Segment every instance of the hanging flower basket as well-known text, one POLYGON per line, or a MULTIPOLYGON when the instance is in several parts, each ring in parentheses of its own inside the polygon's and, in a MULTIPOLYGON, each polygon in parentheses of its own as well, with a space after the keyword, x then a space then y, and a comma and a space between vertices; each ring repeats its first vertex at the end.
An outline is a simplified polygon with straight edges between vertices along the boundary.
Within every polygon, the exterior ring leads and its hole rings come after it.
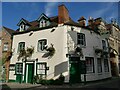
POLYGON ((101 49, 95 49, 95 53, 98 54, 98 53, 102 53, 104 51, 101 49))
POLYGON ((82 48, 78 47, 75 49, 75 54, 77 54, 81 56, 82 58, 83 56, 82 48))
POLYGON ((49 56, 53 56, 55 53, 55 48, 54 47, 50 47, 47 49, 45 50, 48 51, 49 55, 49 56))
POLYGON ((26 50, 24 49, 20 50, 18 58, 19 61, 21 58, 25 60, 29 57, 31 57, 34 52, 34 47, 31 46, 31 47, 28 48, 28 46, 26 50))
POLYGON ((98 58, 99 56, 99 58, 103 57, 103 50, 101 49, 95 49, 95 52, 98 58))
POLYGON ((55 47, 54 49, 53 44, 51 44, 51 46, 47 48, 46 49, 47 52, 41 57, 45 58, 47 57, 50 58, 55 54, 55 47))

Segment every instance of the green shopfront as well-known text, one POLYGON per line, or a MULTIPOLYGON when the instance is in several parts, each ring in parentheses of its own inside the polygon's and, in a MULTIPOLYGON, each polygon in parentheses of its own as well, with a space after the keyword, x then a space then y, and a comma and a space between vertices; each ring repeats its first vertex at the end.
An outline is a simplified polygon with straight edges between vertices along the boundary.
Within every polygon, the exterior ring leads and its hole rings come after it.
POLYGON ((69 81, 71 83, 80 83, 81 81, 81 74, 85 74, 86 72, 86 70, 85 61, 81 61, 80 58, 81 57, 69 57, 70 70, 69 68, 70 72, 69 70, 70 74, 69 81))
POLYGON ((47 69, 46 71, 47 68, 46 67, 47 63, 45 62, 30 61, 25 61, 27 62, 20 62, 15 64, 15 71, 14 69, 15 74, 13 74, 17 77, 16 78, 15 80, 9 80, 9 82, 14 81, 14 82, 23 83, 33 83, 33 79, 35 75, 40 75, 44 77, 46 77, 46 73, 47 69))

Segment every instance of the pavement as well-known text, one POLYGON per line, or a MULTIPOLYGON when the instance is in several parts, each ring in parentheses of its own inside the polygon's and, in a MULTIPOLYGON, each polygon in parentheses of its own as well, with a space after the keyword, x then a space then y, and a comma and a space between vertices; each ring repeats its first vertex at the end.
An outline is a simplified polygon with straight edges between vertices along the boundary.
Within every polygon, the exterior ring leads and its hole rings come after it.
POLYGON ((24 90, 28 89, 29 90, 34 90, 32 89, 37 90, 41 90, 45 89, 43 90, 47 89, 51 90, 55 90, 58 89, 56 90, 63 89, 74 89, 72 88, 76 89, 74 88, 79 89, 79 88, 83 89, 90 88, 88 89, 92 88, 92 90, 98 90, 99 87, 99 90, 100 90, 100 88, 107 90, 108 88, 108 90, 112 89, 113 90, 113 89, 118 90, 120 90, 120 77, 113 77, 110 79, 104 80, 92 82, 86 83, 87 84, 81 83, 76 84, 68 85, 70 84, 58 85, 48 85, 34 84, 30 84, 20 83, 22 84, 16 83, 1 83, 0 86, 2 90, 15 90, 13 89, 18 90, 24 90))

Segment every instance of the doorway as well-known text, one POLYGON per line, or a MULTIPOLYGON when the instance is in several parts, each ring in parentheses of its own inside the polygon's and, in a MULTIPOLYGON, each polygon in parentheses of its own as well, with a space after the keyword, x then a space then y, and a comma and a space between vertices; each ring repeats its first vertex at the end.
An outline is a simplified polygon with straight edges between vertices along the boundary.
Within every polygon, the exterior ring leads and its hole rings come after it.
POLYGON ((70 62, 69 60, 70 64, 70 81, 68 82, 75 83, 80 83, 81 82, 81 78, 80 67, 80 57, 70 57, 70 62))
POLYGON ((25 80, 26 83, 33 83, 34 71, 34 63, 30 63, 25 65, 26 67, 25 80))

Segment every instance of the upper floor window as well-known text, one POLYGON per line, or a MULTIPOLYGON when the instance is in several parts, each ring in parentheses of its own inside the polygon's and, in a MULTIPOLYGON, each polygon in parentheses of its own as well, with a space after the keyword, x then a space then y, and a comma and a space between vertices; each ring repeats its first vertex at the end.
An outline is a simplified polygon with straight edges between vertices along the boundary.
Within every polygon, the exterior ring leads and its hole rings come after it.
POLYGON ((25 49, 25 42, 20 42, 18 45, 18 52, 19 52, 24 49, 25 49))
POLYGON ((39 23, 39 27, 45 27, 49 25, 50 24, 50 20, 43 12, 38 19, 39 23))
POLYGON ((25 25, 21 24, 23 25, 20 25, 20 31, 24 31, 25 29, 25 25))
POLYGON ((48 24, 46 20, 41 20, 40 23, 40 27, 44 27, 49 25, 48 24))
POLYGON ((38 53, 40 51, 44 51, 45 49, 46 43, 47 45, 47 40, 45 39, 41 39, 43 40, 39 40, 38 43, 38 53))
POLYGON ((107 48, 105 40, 102 40, 102 42, 103 50, 107 50, 107 48))
POLYGON ((85 38, 85 34, 81 33, 78 33, 77 36, 77 44, 80 45, 85 46, 86 45, 85 38))
POLYGON ((4 42, 3 51, 8 51, 9 47, 9 45, 7 41, 5 44, 4 42))

